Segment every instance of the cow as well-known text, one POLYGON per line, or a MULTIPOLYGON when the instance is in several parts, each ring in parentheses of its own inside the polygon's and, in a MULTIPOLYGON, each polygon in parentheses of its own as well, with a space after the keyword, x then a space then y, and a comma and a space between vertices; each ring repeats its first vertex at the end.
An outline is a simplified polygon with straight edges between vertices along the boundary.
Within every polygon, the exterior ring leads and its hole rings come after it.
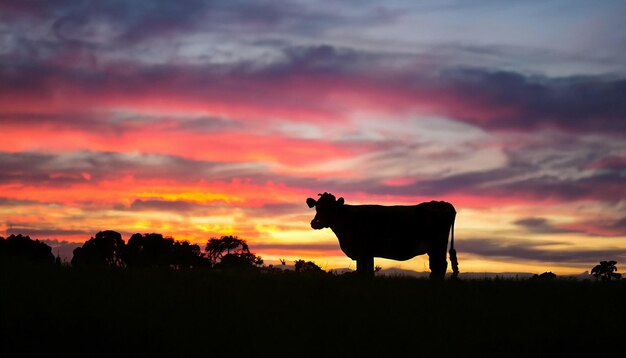
POLYGON ((433 201, 410 206, 352 205, 344 204, 344 198, 337 199, 330 193, 319 194, 319 199, 307 198, 306 202, 309 208, 316 207, 316 214, 310 225, 315 230, 330 228, 337 236, 341 250, 350 258, 357 261, 357 273, 372 274, 374 269, 374 257, 404 261, 423 254, 429 254, 430 279, 444 279, 447 268, 446 253, 448 243, 448 234, 451 234, 449 255, 453 271, 452 277, 456 278, 459 273, 454 242, 454 225, 456 211, 452 204, 441 201, 433 201))

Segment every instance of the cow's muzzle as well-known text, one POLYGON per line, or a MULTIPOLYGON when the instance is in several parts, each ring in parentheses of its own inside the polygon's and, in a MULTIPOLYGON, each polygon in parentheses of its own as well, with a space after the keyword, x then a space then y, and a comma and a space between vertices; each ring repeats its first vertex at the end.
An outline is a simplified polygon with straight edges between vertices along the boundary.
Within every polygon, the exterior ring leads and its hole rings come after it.
POLYGON ((311 227, 316 230, 318 230, 324 228, 324 225, 318 220, 312 220, 311 223, 311 227))

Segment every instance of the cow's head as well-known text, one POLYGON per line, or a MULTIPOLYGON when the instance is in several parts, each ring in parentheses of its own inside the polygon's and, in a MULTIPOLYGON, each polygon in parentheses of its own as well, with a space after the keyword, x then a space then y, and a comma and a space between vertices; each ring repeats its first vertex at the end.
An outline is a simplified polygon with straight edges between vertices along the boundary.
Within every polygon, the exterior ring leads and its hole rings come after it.
POLYGON ((315 230, 330 227, 334 223, 337 216, 337 212, 344 203, 344 199, 340 197, 337 201, 332 194, 328 193, 318 194, 320 197, 317 201, 312 198, 308 198, 306 202, 309 208, 316 207, 316 214, 314 218, 311 222, 311 227, 315 230))

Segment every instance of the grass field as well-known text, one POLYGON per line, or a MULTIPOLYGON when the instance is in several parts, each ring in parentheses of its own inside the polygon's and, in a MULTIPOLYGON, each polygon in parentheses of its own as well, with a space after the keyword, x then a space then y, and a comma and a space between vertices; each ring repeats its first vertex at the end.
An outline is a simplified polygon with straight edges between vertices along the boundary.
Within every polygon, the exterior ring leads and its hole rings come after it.
POLYGON ((1 275, 1 356, 155 356, 264 356, 283 357, 316 356, 346 357, 355 356, 494 356, 559 357, 588 356, 626 352, 626 282, 527 281, 497 280, 439 282, 410 278, 389 278, 361 279, 351 276, 211 272, 207 270, 187 271, 157 270, 83 270, 55 266, 35 267, 3 264, 1 275))

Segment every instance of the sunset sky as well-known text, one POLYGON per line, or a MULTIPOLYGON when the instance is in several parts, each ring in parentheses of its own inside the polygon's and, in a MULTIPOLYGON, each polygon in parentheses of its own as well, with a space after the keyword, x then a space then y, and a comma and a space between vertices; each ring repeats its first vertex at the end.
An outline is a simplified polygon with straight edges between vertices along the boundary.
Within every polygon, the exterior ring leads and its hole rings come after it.
MULTIPOLYGON (((203 245, 209 238, 231 234, 247 240, 252 250, 270 264, 281 258, 313 260, 325 269, 356 266, 341 251, 331 230, 313 231, 309 225, 315 211, 306 206, 305 199, 327 191, 351 204, 411 205, 430 200, 449 200, 457 209, 455 241, 462 272, 530 272, 581 273, 606 258, 626 263, 626 1, 531 1, 516 3, 497 1, 168 1, 5 1, 0 1, 0 236, 21 233, 45 241, 69 259, 72 249, 104 229, 118 230, 126 241, 134 233, 155 232, 203 245)), ((428 269, 427 255, 403 262, 376 259, 376 265, 422 271, 428 269)))

